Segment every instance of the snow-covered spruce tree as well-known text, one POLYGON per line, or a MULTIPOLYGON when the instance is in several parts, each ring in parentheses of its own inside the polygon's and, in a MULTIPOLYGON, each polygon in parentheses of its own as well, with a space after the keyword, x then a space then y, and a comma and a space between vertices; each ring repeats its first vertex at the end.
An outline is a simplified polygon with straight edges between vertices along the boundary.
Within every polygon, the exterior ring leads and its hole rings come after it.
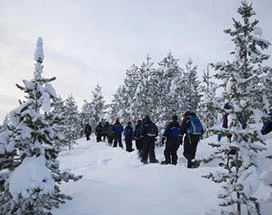
POLYGON ((205 135, 209 136, 211 134, 210 129, 214 126, 217 121, 217 111, 216 106, 220 106, 217 101, 216 96, 216 84, 212 81, 212 77, 209 70, 209 66, 208 64, 206 72, 205 70, 202 77, 203 78, 202 85, 201 83, 200 89, 202 97, 201 98, 198 109, 198 114, 205 128, 205 135))
POLYGON ((190 58, 186 64, 186 68, 183 72, 184 74, 181 81, 176 84, 182 88, 179 90, 180 96, 180 100, 179 98, 180 105, 184 111, 191 111, 196 112, 201 97, 200 92, 200 81, 198 81, 197 74, 197 66, 193 66, 193 62, 191 58, 190 58))
POLYGON ((156 77, 152 77, 155 88, 157 85, 157 89, 154 91, 157 93, 156 98, 157 98, 156 113, 158 116, 158 121, 163 122, 167 122, 173 114, 181 115, 181 108, 178 101, 179 99, 179 93, 180 87, 175 84, 182 78, 182 70, 178 64, 178 59, 175 59, 170 51, 167 56, 159 63, 159 67, 154 75, 156 77))
POLYGON ((82 107, 81 116, 81 121, 83 124, 87 124, 87 123, 91 124, 91 120, 93 115, 93 108, 91 102, 89 102, 86 100, 84 100, 84 103, 82 107))
POLYGON ((8 128, 9 122, 8 115, 6 115, 3 121, 2 125, 0 125, 0 132, 6 130, 8 128))
POLYGON ((57 145, 59 142, 59 136, 58 132, 46 119, 45 113, 50 113, 51 101, 57 96, 50 82, 56 78, 47 79, 42 77, 43 67, 42 63, 44 58, 42 43, 42 38, 38 38, 34 59, 36 60, 33 80, 23 80, 24 86, 17 85, 18 88, 26 93, 26 100, 17 108, 10 112, 9 116, 12 128, 9 133, 9 137, 2 138, 0 143, 1 153, 4 147, 5 154, 14 153, 12 162, 7 162, 13 166, 1 166, 1 173, 6 173, 4 183, 1 187, 0 204, 0 214, 34 214, 36 215, 51 214, 50 210, 54 207, 58 207, 60 203, 72 198, 61 193, 59 185, 64 181, 66 182, 71 179, 76 180, 81 178, 67 172, 60 172, 59 165, 57 159, 59 151, 57 145))
POLYGON ((74 143, 75 145, 75 140, 79 138, 80 136, 80 132, 81 128, 80 125, 79 116, 78 107, 74 98, 71 94, 65 101, 64 110, 63 108, 63 113, 65 124, 65 130, 64 135, 68 142, 68 145, 69 151, 74 143))
POLYGON ((60 96, 55 98, 54 98, 51 104, 51 111, 45 113, 46 120, 50 126, 54 127, 54 129, 57 133, 59 135, 57 139, 60 141, 55 145, 60 148, 58 149, 63 149, 67 147, 69 144, 69 139, 65 136, 65 132, 66 128, 65 119, 63 110, 65 109, 64 102, 64 101, 60 96))
POLYGON ((113 95, 113 97, 110 104, 109 115, 108 113, 109 117, 111 123, 115 117, 118 116, 118 113, 120 109, 118 99, 119 101, 120 96, 121 86, 119 86, 117 90, 113 95))
POLYGON ((123 92, 121 96, 122 96, 122 104, 123 108, 122 115, 122 119, 126 121, 130 121, 138 118, 137 112, 135 112, 132 110, 133 104, 132 106, 133 102, 134 96, 136 92, 138 84, 139 84, 141 79, 140 74, 139 67, 134 64, 126 71, 126 76, 124 80, 123 92))
POLYGON ((132 112, 137 113, 138 117, 136 118, 142 118, 146 115, 150 115, 153 120, 154 106, 153 100, 154 98, 154 86, 152 85, 151 78, 151 74, 156 71, 153 67, 153 63, 150 56, 147 56, 146 60, 147 61, 143 63, 139 69, 139 74, 140 80, 137 86, 136 91, 131 101, 131 106, 132 104, 131 110, 132 112))
POLYGON ((211 144, 218 149, 206 160, 213 160, 218 159, 222 170, 210 173, 207 177, 211 179, 215 182, 224 184, 218 196, 221 199, 220 206, 224 206, 223 214, 241 214, 243 210, 247 210, 247 214, 261 214, 260 206, 258 200, 254 195, 260 183, 260 175, 262 172, 262 157, 260 152, 264 150, 263 141, 255 124, 260 119, 254 114, 261 111, 264 106, 263 96, 261 91, 262 87, 258 84, 258 79, 263 76, 262 61, 268 59, 267 55, 261 53, 261 49, 266 49, 270 43, 254 36, 257 26, 258 20, 251 21, 253 15, 255 15, 252 5, 245 1, 243 1, 237 11, 241 16, 241 21, 233 19, 234 25, 234 29, 228 29, 224 32, 230 35, 235 46, 235 50, 231 53, 234 57, 234 59, 226 62, 213 65, 217 73, 216 77, 223 82, 226 98, 232 108, 229 110, 228 123, 228 128, 223 130, 216 131, 223 136, 231 135, 231 142, 224 140, 219 144, 211 144))
MULTIPOLYGON (((2 204, 3 203, 5 198, 6 198, 5 191, 8 178, 12 170, 18 165, 18 161, 15 160, 14 157, 16 155, 16 151, 13 144, 10 143, 10 138, 12 134, 10 127, 5 127, 3 126, 0 132, 0 204, 2 204)), ((0 206, 0 213, 3 209, 0 206)))
POLYGON ((122 120, 122 121, 127 119, 125 117, 126 113, 124 113, 125 107, 123 100, 124 88, 124 86, 122 85, 120 86, 119 86, 116 92, 113 96, 113 98, 111 104, 110 103, 109 118, 110 122, 113 122, 116 117, 120 117, 122 120))
POLYGON ((93 96, 91 103, 91 105, 93 109, 93 113, 91 121, 92 122, 92 126, 94 127, 100 122, 104 119, 105 113, 105 103, 104 98, 102 94, 102 87, 97 84, 95 88, 92 92, 92 96, 93 96))

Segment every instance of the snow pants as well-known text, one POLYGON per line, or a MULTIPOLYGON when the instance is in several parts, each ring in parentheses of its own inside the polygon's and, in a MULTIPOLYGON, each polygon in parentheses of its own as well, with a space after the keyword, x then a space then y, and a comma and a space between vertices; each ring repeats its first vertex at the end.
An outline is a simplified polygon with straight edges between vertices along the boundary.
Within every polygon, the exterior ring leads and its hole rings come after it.
POLYGON ((87 141, 90 140, 90 134, 92 133, 86 132, 85 135, 86 135, 86 139, 87 141))
POLYGON ((125 137, 126 151, 131 152, 133 151, 132 146, 132 137, 125 137))
POLYGON ((145 136, 145 138, 144 136, 142 140, 143 148, 142 161, 145 165, 147 162, 149 156, 149 158, 150 163, 157 163, 158 161, 155 156, 155 137, 145 136))
POLYGON ((139 157, 141 158, 143 153, 143 149, 142 138, 138 138, 135 140, 136 148, 137 148, 139 157))
POLYGON ((121 133, 115 133, 114 136, 114 142, 113 147, 117 147, 117 142, 119 145, 119 147, 123 148, 122 140, 122 136, 121 133))
POLYGON ((187 160, 191 160, 195 158, 197 147, 198 143, 200 139, 200 136, 198 135, 193 135, 189 134, 191 135, 186 135, 184 139, 184 150, 183 154, 184 156, 187 160))
POLYGON ((168 137, 166 142, 166 146, 164 151, 165 159, 165 163, 168 164, 172 164, 176 165, 178 160, 177 151, 179 147, 180 143, 180 139, 175 137, 168 137))

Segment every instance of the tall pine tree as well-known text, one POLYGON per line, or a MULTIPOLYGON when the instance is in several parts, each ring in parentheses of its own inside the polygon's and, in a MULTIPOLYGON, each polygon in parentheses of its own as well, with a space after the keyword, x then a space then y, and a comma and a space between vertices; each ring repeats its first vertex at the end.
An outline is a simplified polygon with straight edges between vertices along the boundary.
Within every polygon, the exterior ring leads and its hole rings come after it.
POLYGON ((95 88, 92 92, 92 95, 93 97, 91 102, 91 106, 93 110, 93 113, 91 121, 92 121, 92 126, 95 126, 104 119, 105 113, 105 103, 104 98, 102 94, 102 87, 97 84, 95 88))
POLYGON ((235 59, 226 62, 213 65, 217 73, 216 77, 223 82, 225 99, 230 105, 228 120, 228 128, 223 130, 217 130, 222 136, 231 135, 231 142, 225 140, 220 144, 211 144, 217 148, 216 152, 211 155, 208 160, 218 159, 221 165, 222 170, 210 173, 207 177, 218 183, 223 183, 222 189, 218 196, 221 200, 220 205, 226 207, 222 214, 241 214, 244 209, 249 214, 261 214, 258 200, 254 195, 259 185, 262 168, 262 157, 260 152, 264 150, 263 141, 256 124, 259 120, 256 113, 263 111, 264 105, 264 96, 259 81, 263 75, 262 62, 268 58, 268 55, 262 53, 261 50, 267 48, 269 44, 268 42, 255 36, 258 22, 257 20, 250 21, 255 14, 251 3, 250 5, 247 1, 243 1, 237 11, 241 16, 241 22, 233 18, 233 29, 228 29, 224 32, 230 35, 235 46, 235 50, 231 54, 235 59), (237 205, 236 210, 229 206, 237 205))
POLYGON ((74 143, 75 145, 75 140, 79 138, 80 136, 81 125, 80 123, 79 116, 78 107, 74 98, 71 94, 65 101, 64 109, 63 110, 63 114, 65 121, 65 130, 64 134, 67 140, 69 151, 74 143))
POLYGON ((207 66, 207 69, 204 73, 202 77, 203 77, 203 81, 200 87, 201 94, 202 96, 199 105, 198 110, 198 114, 201 119, 202 123, 204 124, 205 130, 205 135, 209 136, 211 133, 210 129, 217 123, 217 107, 221 105, 217 102, 216 93, 216 85, 212 80, 212 76, 210 75, 209 66, 207 66))
POLYGON ((42 77, 43 67, 42 63, 44 58, 43 51, 43 43, 42 38, 38 38, 34 59, 36 60, 33 80, 23 80, 24 86, 17 85, 18 88, 26 93, 26 100, 17 108, 10 112, 9 116, 11 124, 10 132, 0 139, 0 157, 6 159, 7 162, 4 166, 1 158, 0 171, 0 176, 2 185, 0 191, 0 214, 51 214, 50 211, 53 207, 58 207, 60 203, 64 203, 68 199, 72 198, 61 193, 59 185, 64 181, 66 182, 71 179, 76 181, 80 178, 69 173, 60 171, 58 159, 59 148, 56 144, 60 143, 58 130, 47 119, 46 114, 50 112, 52 100, 57 97, 54 89, 50 83, 56 78, 47 79, 42 77), (5 149, 3 153, 3 145, 5 149), (29 174, 25 175, 26 171, 29 174))

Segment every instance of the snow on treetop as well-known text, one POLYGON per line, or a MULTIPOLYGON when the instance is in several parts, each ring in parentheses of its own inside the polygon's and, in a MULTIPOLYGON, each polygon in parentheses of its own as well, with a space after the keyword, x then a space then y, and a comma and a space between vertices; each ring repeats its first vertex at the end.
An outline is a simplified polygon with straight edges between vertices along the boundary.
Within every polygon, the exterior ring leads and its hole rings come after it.
POLYGON ((42 63, 44 59, 43 44, 43 39, 40 37, 38 37, 37 41, 36 48, 34 56, 35 61, 36 61, 40 63, 42 63))
POLYGON ((33 157, 26 157, 21 165, 15 169, 10 178, 9 190, 12 196, 15 201, 21 195, 25 198, 29 198, 36 189, 41 189, 40 193, 43 194, 53 193, 55 184, 53 179, 50 173, 45 164, 45 158, 41 156, 37 157, 35 156, 33 157))

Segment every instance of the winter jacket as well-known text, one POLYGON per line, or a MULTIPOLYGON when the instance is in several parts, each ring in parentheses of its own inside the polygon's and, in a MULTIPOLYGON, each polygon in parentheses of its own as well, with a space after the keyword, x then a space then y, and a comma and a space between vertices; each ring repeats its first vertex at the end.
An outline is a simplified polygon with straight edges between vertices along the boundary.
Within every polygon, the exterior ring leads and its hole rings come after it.
POLYGON ((123 131, 124 130, 122 124, 118 123, 115 123, 113 129, 114 133, 117 134, 121 134, 123 131))
POLYGON ((153 137, 155 138, 157 135, 158 137, 158 129, 156 125, 151 121, 150 120, 146 120, 143 124, 141 128, 141 137, 146 137, 144 136, 153 137))
POLYGON ((133 128, 129 125, 128 124, 125 128, 124 132, 124 136, 127 137, 133 137, 133 128))
POLYGON ((141 135, 141 129, 142 123, 138 123, 135 127, 134 133, 134 137, 135 139, 139 139, 141 135))
POLYGON ((101 135, 102 131, 102 127, 103 128, 101 124, 102 123, 99 123, 96 128, 95 133, 97 135, 101 135))
POLYGON ((86 133, 84 134, 91 134, 92 130, 91 126, 88 124, 86 124, 84 132, 86 133))
POLYGON ((175 120, 174 120, 170 122, 166 128, 164 132, 163 137, 175 137, 177 138, 180 137, 181 133, 180 132, 181 128, 180 130, 180 124, 175 120), (177 134, 172 135, 174 134, 172 133, 177 133, 172 131, 176 130, 178 132, 177 136, 175 135, 177 134))

